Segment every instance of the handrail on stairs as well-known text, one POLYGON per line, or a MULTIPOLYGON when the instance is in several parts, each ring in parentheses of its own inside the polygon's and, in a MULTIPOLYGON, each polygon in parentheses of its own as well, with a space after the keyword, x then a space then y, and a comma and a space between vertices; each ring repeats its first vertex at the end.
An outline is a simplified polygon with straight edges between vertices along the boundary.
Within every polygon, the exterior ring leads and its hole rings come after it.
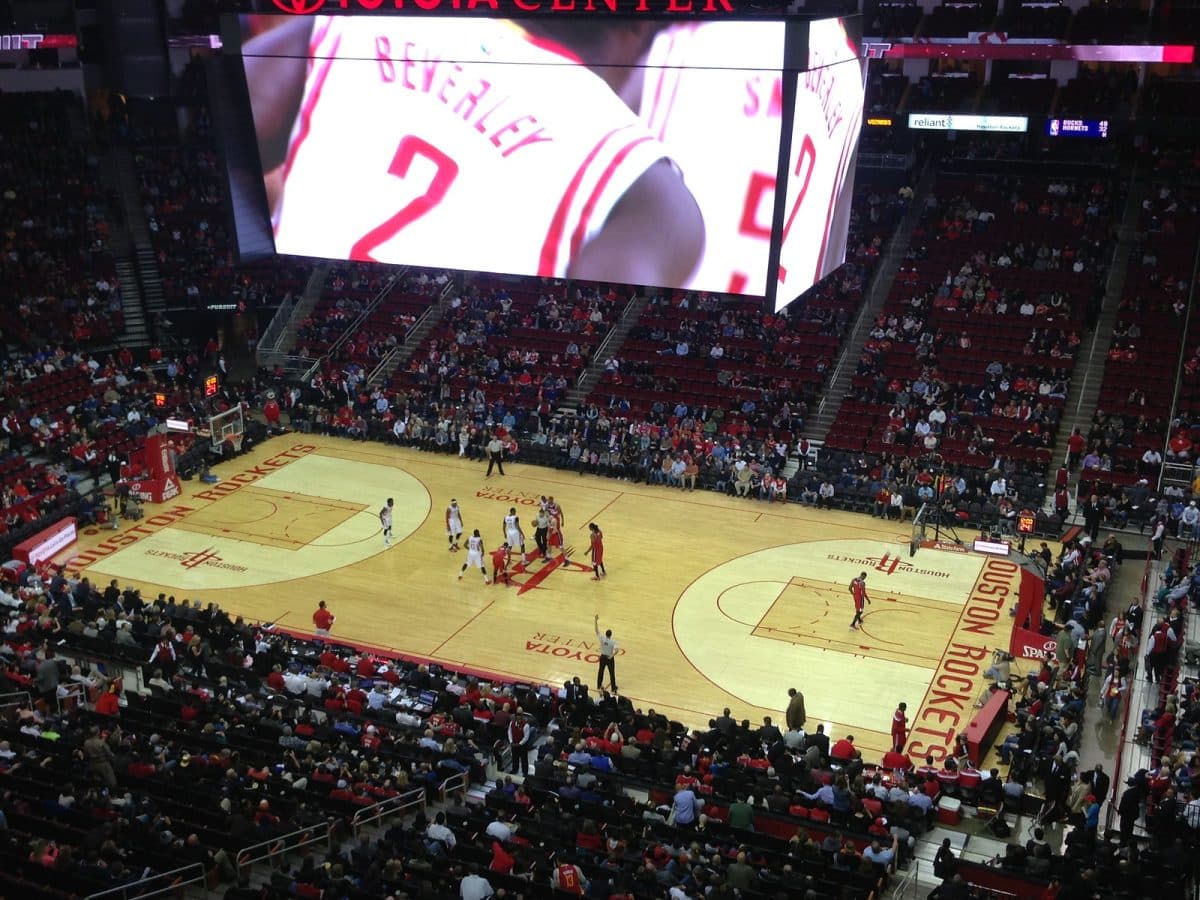
MULTIPOLYGON (((635 291, 623 307, 620 315, 613 324, 590 358, 585 368, 585 372, 576 383, 575 390, 580 390, 587 375, 587 370, 597 365, 603 366, 603 360, 608 351, 609 345, 616 340, 616 335, 620 326, 626 325, 625 318, 637 302, 642 298, 641 294, 635 291)), ((587 392, 583 392, 586 397, 587 392)), ((631 325, 636 323, 627 323, 631 325)))
POLYGON ((368 376, 367 385, 375 386, 394 359, 408 347, 411 341, 420 341, 415 336, 420 333, 420 329, 437 313, 440 318, 440 310, 451 293, 458 289, 454 281, 447 281, 432 304, 421 314, 406 335, 405 340, 395 347, 384 356, 368 376))
MULTIPOLYGON (((1181 331, 1182 335, 1176 366, 1172 400, 1167 431, 1163 438, 1162 456, 1167 459, 1171 435, 1175 424, 1182 387, 1183 367, 1187 357, 1187 341, 1196 293, 1196 279, 1200 269, 1200 241, 1194 249, 1193 265, 1187 305, 1181 331)), ((1161 492, 1164 474, 1161 466, 1156 489, 1161 492)))
MULTIPOLYGON (((868 291, 864 293, 864 301, 860 307, 833 370, 825 384, 830 388, 837 383, 846 365, 864 322, 873 306, 872 300, 874 292, 879 289, 883 271, 902 249, 899 245, 903 233, 905 242, 911 238, 911 229, 906 228, 902 222, 894 231, 888 243, 887 249, 875 271, 868 291)), ((828 389, 822 392, 821 398, 816 410, 810 418, 815 418, 823 412, 833 391, 828 389)), ((919 200, 924 190, 914 191, 912 206, 906 215, 913 215, 919 218, 920 212, 919 200)), ((918 186, 924 181, 931 171, 932 159, 926 161, 918 181, 918 186)))
MULTIPOLYGON (((381 358, 379 362, 367 377, 367 385, 373 385, 380 378, 395 356, 401 352, 402 344, 393 347, 381 358)), ((422 312, 408 333, 413 333, 423 326, 432 313, 432 306, 422 312)))

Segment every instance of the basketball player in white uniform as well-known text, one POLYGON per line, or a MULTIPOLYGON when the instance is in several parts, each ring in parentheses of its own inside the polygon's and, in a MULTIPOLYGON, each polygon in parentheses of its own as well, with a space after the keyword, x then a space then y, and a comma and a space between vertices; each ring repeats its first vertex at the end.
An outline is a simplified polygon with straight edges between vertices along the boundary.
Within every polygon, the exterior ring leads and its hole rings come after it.
POLYGON ((490 584, 490 580, 487 576, 484 559, 485 554, 484 545, 479 530, 475 529, 472 535, 467 540, 467 557, 461 569, 458 580, 462 580, 463 576, 469 568, 478 568, 483 576, 485 584, 490 584))
POLYGON ((792 141, 790 153, 777 290, 780 303, 789 301, 838 267, 844 260, 864 97, 863 60, 840 19, 827 19, 810 22, 809 47, 809 70, 799 73, 792 141))
POLYGON ((460 508, 457 503, 456 499, 452 499, 445 512, 445 524, 449 545, 448 550, 456 553, 459 549, 459 543, 464 530, 460 508))
POLYGON ((527 20, 522 27, 510 21, 380 16, 317 16, 292 21, 245 43, 244 60, 264 172, 282 166, 282 193, 273 215, 278 252, 389 262, 419 261, 424 265, 604 280, 638 284, 681 285, 687 281, 704 251, 703 219, 676 166, 618 95, 659 25, 645 22, 597 29, 592 22, 527 20))
POLYGON ((642 119, 676 161, 703 214, 707 239, 704 257, 686 287, 707 291, 762 294, 766 289, 782 118, 782 74, 785 32, 781 22, 696 22, 659 31, 646 58, 640 97, 635 99, 642 119))
POLYGON ((510 507, 509 514, 504 517, 503 526, 507 544, 511 548, 519 548, 523 565, 528 563, 525 545, 525 539, 515 507, 510 507))
POLYGON ((390 546, 392 534, 393 514, 394 498, 388 498, 384 507, 382 507, 379 513, 379 518, 382 530, 385 546, 390 546))

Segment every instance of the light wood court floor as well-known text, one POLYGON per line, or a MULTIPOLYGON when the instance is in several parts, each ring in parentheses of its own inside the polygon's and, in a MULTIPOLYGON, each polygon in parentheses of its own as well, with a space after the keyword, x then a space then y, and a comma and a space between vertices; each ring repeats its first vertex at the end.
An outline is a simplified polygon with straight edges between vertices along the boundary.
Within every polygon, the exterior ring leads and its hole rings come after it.
POLYGON ((1009 577, 980 555, 930 549, 908 556, 909 526, 854 514, 637 484, 511 463, 506 476, 484 477, 484 466, 457 457, 318 436, 286 435, 216 469, 220 485, 185 482, 182 495, 115 531, 89 529, 61 560, 100 583, 138 584, 149 597, 160 592, 211 602, 252 619, 308 630, 317 600, 325 599, 336 616, 335 638, 527 680, 560 683, 577 674, 595 687, 594 612, 621 644, 616 668, 620 689, 642 708, 653 707, 689 724, 702 725, 728 705, 736 718, 781 720, 789 686, 805 693, 810 730, 820 721, 837 737, 851 732, 868 756, 887 750, 892 711, 903 700, 917 725, 908 751, 921 755, 941 744, 956 715, 964 727, 983 683, 981 655, 1007 643, 1011 621, 1004 608, 989 625, 972 608, 977 587, 1009 577), (451 497, 460 501, 467 530, 479 528, 489 550, 503 541, 502 516, 516 506, 533 552, 532 521, 540 494, 553 495, 562 506, 571 565, 535 560, 517 570, 513 587, 485 586, 477 570, 457 580, 466 553, 448 553, 443 516, 451 497), (866 570, 871 599, 861 631, 850 630, 849 580, 866 570), (604 529, 608 578, 595 583, 587 566, 588 522, 604 529), (387 497, 395 497, 394 543, 385 548, 377 516, 387 497))

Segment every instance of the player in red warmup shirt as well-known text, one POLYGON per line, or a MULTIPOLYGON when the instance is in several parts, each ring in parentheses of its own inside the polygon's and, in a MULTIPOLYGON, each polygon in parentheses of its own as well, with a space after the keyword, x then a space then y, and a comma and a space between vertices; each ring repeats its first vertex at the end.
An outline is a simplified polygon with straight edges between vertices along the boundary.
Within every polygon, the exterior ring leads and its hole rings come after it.
POLYGON ((325 601, 320 601, 318 608, 313 614, 312 619, 315 629, 317 635, 324 636, 328 636, 336 617, 327 609, 325 601))
POLYGON ((897 751, 902 751, 907 739, 908 730, 907 726, 906 703, 900 702, 893 715, 891 727, 891 736, 893 748, 897 751))
POLYGON ((502 579, 506 587, 511 585, 508 569, 510 558, 510 545, 506 542, 499 547, 491 552, 493 564, 493 583, 499 584, 502 579))
POLYGON ((867 574, 864 570, 859 576, 851 581, 849 589, 853 599, 855 610, 855 614, 850 625, 850 629, 856 630, 862 621, 862 616, 865 604, 870 602, 865 585, 867 574))
POLYGON ((599 527, 594 523, 589 523, 589 528, 591 535, 591 550, 593 574, 593 580, 599 580, 607 574, 604 564, 604 557, 603 534, 599 527))

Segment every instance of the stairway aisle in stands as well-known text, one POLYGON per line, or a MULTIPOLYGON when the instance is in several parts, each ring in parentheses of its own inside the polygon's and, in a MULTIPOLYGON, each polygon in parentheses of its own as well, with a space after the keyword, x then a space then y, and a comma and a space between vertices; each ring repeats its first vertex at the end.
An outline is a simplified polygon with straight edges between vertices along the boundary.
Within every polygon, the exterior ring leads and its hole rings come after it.
MULTIPOLYGON (((1118 731, 1115 737, 1120 739, 1120 767, 1113 777, 1120 789, 1117 796, 1124 790, 1128 778, 1138 771, 1155 768, 1156 756, 1150 741, 1138 741, 1143 712, 1161 707, 1161 685, 1147 679, 1147 668, 1143 657, 1133 667, 1127 699, 1126 729, 1122 736, 1118 731)), ((1155 606, 1153 598, 1165 582, 1164 573, 1176 542, 1168 541, 1161 560, 1152 562, 1148 573, 1147 602, 1138 645, 1143 651, 1148 647, 1152 629, 1162 619, 1163 611, 1155 606)), ((1134 832, 1145 837, 1150 833, 1146 826, 1144 806, 1134 832)), ((1196 612, 1188 612, 1188 632, 1197 625, 1196 612)), ((1195 677, 1195 670, 1185 672, 1181 666, 1181 675, 1195 677)), ((1179 656, 1181 663, 1187 656, 1182 651, 1179 656)), ((1137 561, 1134 565, 1141 566, 1143 562, 1137 561)))
MULTIPOLYGON (((1068 440, 1076 426, 1086 433, 1099 398, 1109 349, 1121 299, 1125 286, 1129 259, 1136 241, 1139 210, 1150 186, 1149 179, 1142 172, 1136 172, 1130 186, 1106 283, 1101 309, 1090 331, 1082 335, 1081 345, 1088 348, 1086 361, 1070 383, 1056 445, 1053 450, 1046 483, 1053 483, 1054 471, 1066 456, 1068 440)), ((1053 496, 1048 492, 1047 502, 1052 508, 1053 496)))
POLYGON ((264 342, 268 332, 265 332, 257 347, 256 359, 259 366, 272 366, 283 363, 296 347, 300 327, 311 315, 321 297, 323 287, 329 275, 330 263, 321 261, 314 266, 303 291, 298 297, 293 296, 289 315, 281 327, 278 338, 268 347, 264 342))
MULTIPOLYGON (((1130 709, 1127 730, 1123 735, 1120 718, 1114 723, 1108 722, 1104 711, 1093 704, 1085 715, 1078 748, 1081 765, 1087 769, 1099 761, 1115 783, 1123 789, 1125 776, 1146 765, 1149 750, 1134 744, 1142 709, 1156 705, 1157 693, 1151 698, 1152 688, 1145 680, 1144 668, 1139 661, 1135 667, 1128 698, 1130 709)), ((1141 579, 1145 570, 1145 555, 1150 549, 1149 536, 1120 533, 1119 537, 1127 558, 1117 571, 1109 592, 1108 614, 1116 614, 1141 593, 1141 579)), ((1088 697, 1099 698, 1104 677, 1094 675, 1089 678, 1088 697)), ((1150 572, 1151 595, 1157 586, 1163 562, 1152 562, 1150 572)), ((1101 821, 1105 822, 1113 796, 1111 789, 1108 796, 1102 799, 1101 821)), ((1146 613, 1144 625, 1146 632, 1158 618, 1150 607, 1146 613)), ((1146 648, 1148 644, 1144 634, 1139 641, 1139 647, 1146 648)))
POLYGON ((166 315, 166 300, 161 276, 145 212, 140 201, 142 193, 132 151, 125 145, 113 145, 106 157, 102 169, 114 178, 121 197, 138 279, 149 326, 149 338, 157 343, 162 337, 156 333, 159 319, 166 315))
POLYGON ((566 394, 562 406, 574 410, 580 409, 585 399, 598 382, 604 370, 605 362, 617 354, 629 333, 637 323, 649 300, 649 296, 644 290, 630 298, 623 311, 621 318, 612 328, 591 358, 587 367, 580 376, 575 386, 566 394))
POLYGON ((396 371, 407 362, 416 349, 443 318, 450 305, 451 299, 462 291, 462 274, 459 273, 445 286, 435 301, 408 332, 403 342, 390 353, 370 374, 368 382, 372 387, 387 385, 396 371))
MULTIPOLYGON (((914 200, 890 241, 883 259, 877 268, 870 292, 859 313, 817 410, 810 419, 806 430, 810 439, 824 440, 850 387, 855 370, 854 363, 860 356, 870 331, 870 325, 888 297, 891 286, 921 215, 921 199, 928 195, 932 189, 936 172, 932 162, 927 162, 914 189, 914 200)), ((785 469, 785 476, 790 477, 791 472, 785 469)))
POLYGON ((129 205, 125 198, 125 189, 113 151, 101 157, 98 171, 106 188, 122 198, 122 215, 110 221, 109 246, 113 255, 122 301, 122 309, 125 325, 124 333, 115 342, 120 346, 134 348, 146 348, 151 343, 146 310, 143 300, 133 253, 134 241, 128 225, 130 218, 129 205))

